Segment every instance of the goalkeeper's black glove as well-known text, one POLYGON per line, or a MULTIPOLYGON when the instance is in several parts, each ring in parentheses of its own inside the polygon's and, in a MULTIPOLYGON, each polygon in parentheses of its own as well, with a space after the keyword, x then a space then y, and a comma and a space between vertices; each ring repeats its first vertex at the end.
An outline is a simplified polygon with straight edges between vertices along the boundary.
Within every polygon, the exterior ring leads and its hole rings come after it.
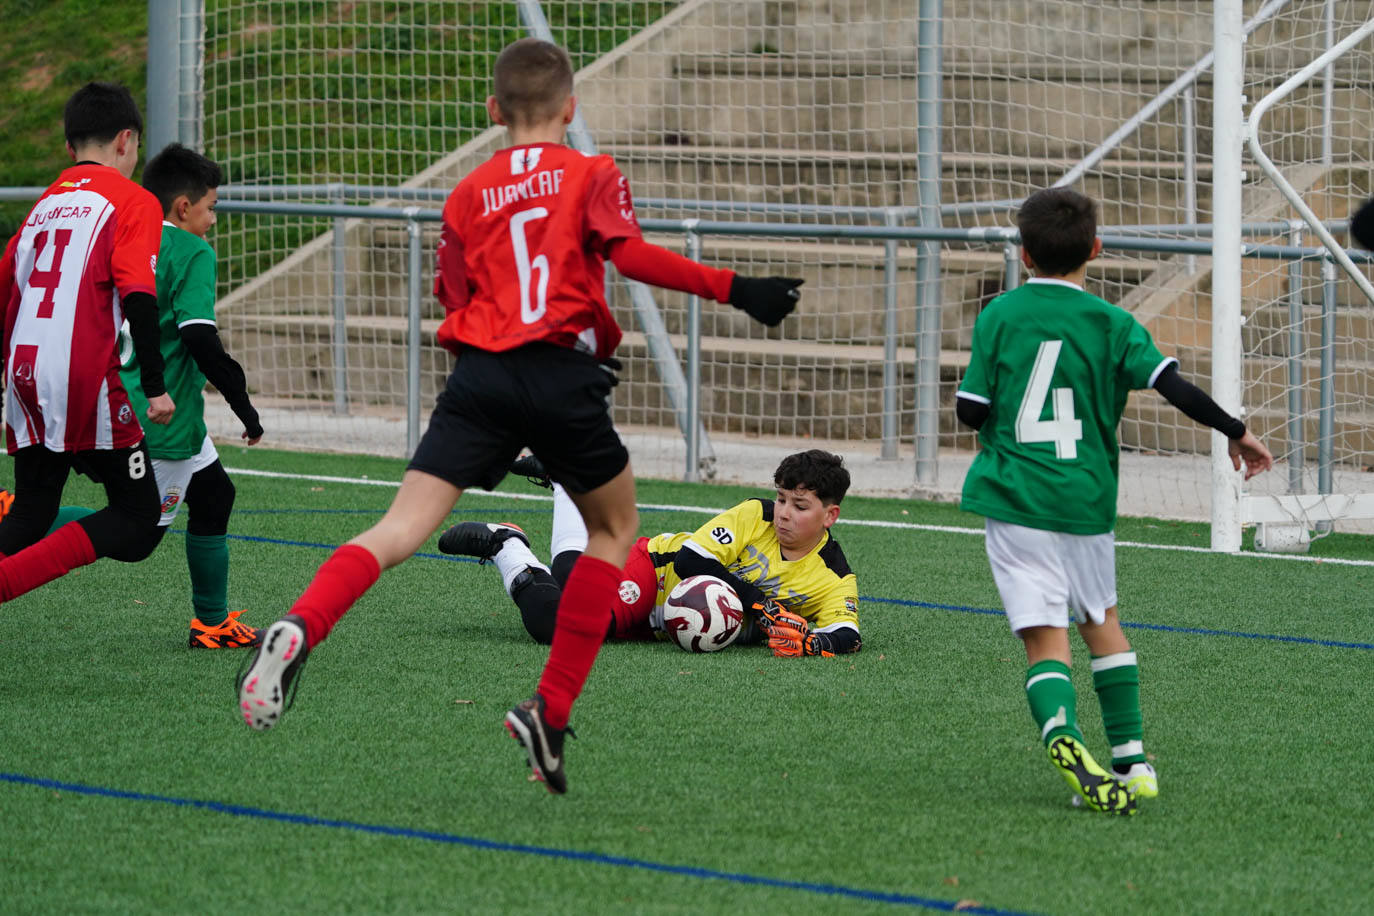
POLYGON ((1374 198, 1370 198, 1350 218, 1350 236, 1359 246, 1367 251, 1374 251, 1374 198))
POLYGON ((755 278, 736 274, 732 280, 729 295, 729 304, 741 309, 758 321, 769 326, 776 326, 795 309, 800 296, 799 286, 805 283, 803 279, 779 277, 755 278))

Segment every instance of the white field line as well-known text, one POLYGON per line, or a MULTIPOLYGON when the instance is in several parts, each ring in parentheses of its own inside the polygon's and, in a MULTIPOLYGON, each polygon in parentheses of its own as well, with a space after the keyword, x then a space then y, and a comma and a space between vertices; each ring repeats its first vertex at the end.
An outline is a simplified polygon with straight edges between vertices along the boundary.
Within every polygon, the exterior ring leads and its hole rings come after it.
MULTIPOLYGON (((225 467, 228 473, 246 476, 397 488, 400 482, 392 480, 378 480, 365 477, 346 477, 278 472, 241 468, 225 467)), ((836 524, 843 525, 983 536, 985 531, 981 528, 935 525, 907 522, 857 519, 841 517, 836 524)), ((1374 566, 1374 561, 1353 559, 1313 557, 1306 555, 1251 552, 1239 552, 1227 555, 1262 560, 1282 560, 1317 564, 1366 567, 1374 566)), ((1204 547, 1177 545, 1166 545, 1127 541, 1116 541, 1117 546, 1121 547, 1217 555, 1214 551, 1204 547)), ((726 507, 715 508, 702 506, 640 503, 640 508, 664 511, 695 512, 710 516, 724 512, 726 507)), ((552 495, 478 491, 470 491, 476 496, 523 501, 552 502, 552 495)))

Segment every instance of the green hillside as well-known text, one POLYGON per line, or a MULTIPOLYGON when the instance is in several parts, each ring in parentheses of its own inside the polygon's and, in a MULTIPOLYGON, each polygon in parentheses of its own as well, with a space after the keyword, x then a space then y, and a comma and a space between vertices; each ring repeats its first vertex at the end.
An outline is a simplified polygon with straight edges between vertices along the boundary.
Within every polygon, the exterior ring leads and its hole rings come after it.
MULTIPOLYGON (((145 101, 147 0, 47 0, 0 0, 0 84, 6 104, 0 110, 0 186, 46 185, 69 161, 65 151, 61 127, 62 106, 73 89, 90 80, 111 80, 127 84, 142 107, 145 101)), ((0 204, 0 232, 8 239, 31 205, 24 203, 0 204)))

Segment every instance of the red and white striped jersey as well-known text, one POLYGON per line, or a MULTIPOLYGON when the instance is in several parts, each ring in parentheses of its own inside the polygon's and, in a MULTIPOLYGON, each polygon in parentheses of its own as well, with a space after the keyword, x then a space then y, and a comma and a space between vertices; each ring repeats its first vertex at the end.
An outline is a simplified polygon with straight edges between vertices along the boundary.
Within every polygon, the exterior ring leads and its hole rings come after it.
POLYGON ((161 235, 162 213, 156 197, 112 168, 88 163, 67 168, 36 203, 18 233, 10 240, 0 265, 0 305, 4 310, 6 369, 5 414, 8 451, 40 443, 53 451, 125 448, 137 444, 144 434, 121 382, 117 338, 124 319, 120 297, 140 292, 156 295, 155 270, 161 235))
POLYGON ((603 265, 614 240, 641 237, 626 181, 609 155, 587 156, 560 144, 540 144, 503 149, 461 181, 446 201, 436 265, 435 293, 447 313, 438 333, 439 343, 455 352, 463 345, 500 352, 539 340, 605 357, 613 352, 622 335, 605 302, 603 265))

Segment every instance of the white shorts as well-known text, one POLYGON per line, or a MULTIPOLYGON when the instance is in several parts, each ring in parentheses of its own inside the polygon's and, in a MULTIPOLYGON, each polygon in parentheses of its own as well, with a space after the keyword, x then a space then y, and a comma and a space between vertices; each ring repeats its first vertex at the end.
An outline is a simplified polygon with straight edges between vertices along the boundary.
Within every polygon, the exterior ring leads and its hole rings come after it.
POLYGON ((158 526, 168 527, 176 518, 183 503, 191 477, 197 472, 213 464, 219 457, 213 442, 207 434, 198 453, 193 458, 177 460, 151 459, 161 498, 161 514, 158 526))
POLYGON ((1070 622, 1101 624, 1105 619, 1105 612, 1117 604, 1114 556, 1114 533, 1077 535, 1025 527, 988 518, 986 522, 986 548, 993 574, 1013 633, 1036 625, 1067 628, 1070 622))

